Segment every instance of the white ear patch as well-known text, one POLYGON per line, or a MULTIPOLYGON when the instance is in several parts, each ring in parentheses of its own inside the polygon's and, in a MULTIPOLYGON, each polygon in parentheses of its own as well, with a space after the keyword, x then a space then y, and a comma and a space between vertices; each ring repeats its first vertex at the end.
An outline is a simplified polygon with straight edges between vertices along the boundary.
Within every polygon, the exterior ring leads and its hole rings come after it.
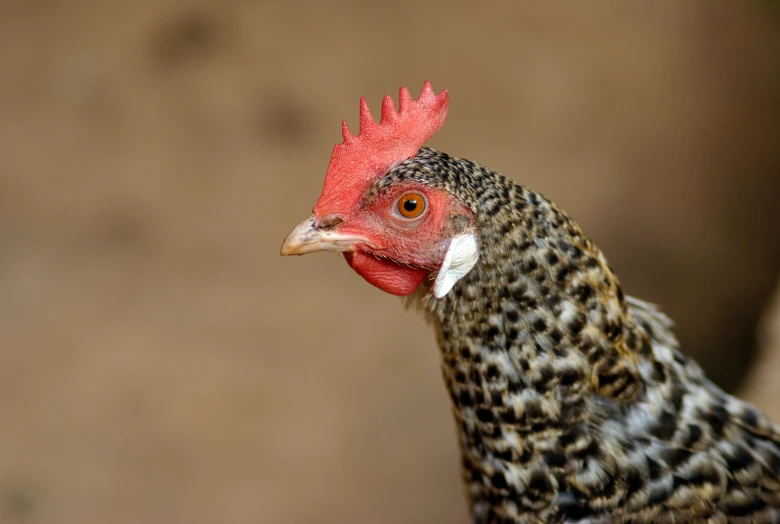
POLYGON ((473 232, 453 237, 446 252, 442 265, 435 279, 432 290, 433 294, 436 298, 442 298, 451 290, 454 285, 470 271, 477 262, 479 258, 478 246, 475 234, 473 232))

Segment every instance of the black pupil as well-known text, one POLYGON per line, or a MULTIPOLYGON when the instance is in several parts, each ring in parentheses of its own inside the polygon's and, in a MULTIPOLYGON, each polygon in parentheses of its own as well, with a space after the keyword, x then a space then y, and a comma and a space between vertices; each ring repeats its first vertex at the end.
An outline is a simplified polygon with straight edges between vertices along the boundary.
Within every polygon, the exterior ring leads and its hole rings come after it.
POLYGON ((418 203, 416 199, 412 198, 407 200, 406 200, 403 205, 405 211, 410 212, 412 212, 416 210, 418 206, 418 203))

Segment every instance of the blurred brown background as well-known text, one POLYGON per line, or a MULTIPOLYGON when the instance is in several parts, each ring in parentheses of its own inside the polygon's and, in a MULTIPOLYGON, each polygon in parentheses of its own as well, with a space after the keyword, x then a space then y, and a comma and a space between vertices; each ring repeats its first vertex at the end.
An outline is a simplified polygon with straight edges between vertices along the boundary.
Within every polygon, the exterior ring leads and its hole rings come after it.
MULTIPOLYGON (((339 257, 280 258, 277 251, 286 232, 311 212, 343 117, 355 128, 360 94, 378 111, 381 96, 406 84, 416 93, 426 78, 451 92, 450 120, 430 145, 486 164, 547 195, 571 213, 606 253, 629 293, 660 303, 676 319, 686 352, 695 355, 719 383, 736 391, 752 360, 759 317, 768 303, 780 269, 780 5, 768 1, 609 2, 363 2, 4 0, 0 5, 0 404, 0 523, 467 523, 454 431, 432 334, 420 318, 352 273, 339 257)), ((754 385, 750 397, 780 417, 779 396, 754 385)), ((762 370, 769 385, 780 372, 780 362, 762 370)))

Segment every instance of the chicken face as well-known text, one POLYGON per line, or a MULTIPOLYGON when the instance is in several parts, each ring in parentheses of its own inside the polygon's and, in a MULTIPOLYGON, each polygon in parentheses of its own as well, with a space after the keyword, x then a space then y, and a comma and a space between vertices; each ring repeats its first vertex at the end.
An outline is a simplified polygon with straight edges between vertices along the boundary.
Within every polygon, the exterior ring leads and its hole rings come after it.
POLYGON ((410 295, 428 275, 436 275, 431 292, 440 299, 477 262, 477 236, 463 225, 471 223, 471 212, 448 192, 417 182, 393 182, 393 168, 413 158, 420 148, 445 122, 448 105, 447 91, 435 94, 427 81, 416 102, 405 87, 399 91, 399 112, 388 95, 383 99, 380 123, 375 122, 364 98, 360 103, 360 134, 352 135, 345 121, 342 125, 343 143, 335 145, 326 175, 323 190, 311 216, 296 227, 283 242, 281 255, 300 255, 316 251, 341 251, 352 268, 372 284, 393 295, 410 295), (392 183, 375 185, 379 180, 392 183))
MULTIPOLYGON (((323 250, 342 251, 349 266, 373 285, 391 294, 402 296, 411 294, 428 275, 441 275, 440 283, 457 269, 451 262, 455 256, 456 267, 465 254, 457 251, 463 243, 461 239, 453 243, 453 239, 475 234, 466 231, 463 225, 470 223, 471 211, 460 203, 448 192, 418 183, 399 183, 391 185, 375 196, 359 200, 353 209, 320 215, 316 212, 289 234, 282 247, 282 255, 302 254, 323 250), (451 246, 454 250, 450 255, 450 263, 443 267, 451 246)), ((443 292, 443 287, 434 282, 434 293, 443 292)))

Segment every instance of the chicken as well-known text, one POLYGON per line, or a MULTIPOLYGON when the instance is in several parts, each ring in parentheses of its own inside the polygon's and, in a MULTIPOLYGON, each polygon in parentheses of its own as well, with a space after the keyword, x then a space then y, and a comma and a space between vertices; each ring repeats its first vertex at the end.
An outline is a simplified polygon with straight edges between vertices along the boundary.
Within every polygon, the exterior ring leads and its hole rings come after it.
POLYGON ((317 251, 342 251, 350 267, 371 284, 422 310, 434 327, 441 353, 443 378, 451 398, 460 443, 464 481, 474 523, 563 522, 780 522, 780 429, 756 408, 725 393, 706 378, 699 367, 679 352, 670 320, 653 305, 625 295, 606 258, 571 218, 543 196, 475 162, 454 157, 422 146, 443 124, 448 110, 448 92, 434 93, 428 81, 415 102, 406 88, 400 90, 398 112, 389 96, 384 97, 380 123, 375 123, 364 98, 360 104, 360 133, 354 136, 343 122, 343 143, 334 147, 321 195, 310 217, 294 228, 281 247, 281 255, 300 255, 317 251))

